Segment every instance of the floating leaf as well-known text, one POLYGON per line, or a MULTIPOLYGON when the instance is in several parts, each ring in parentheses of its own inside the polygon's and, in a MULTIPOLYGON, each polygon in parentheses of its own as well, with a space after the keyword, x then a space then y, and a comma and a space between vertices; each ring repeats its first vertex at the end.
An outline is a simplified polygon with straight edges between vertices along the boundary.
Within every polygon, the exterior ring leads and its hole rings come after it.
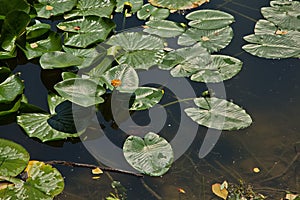
POLYGON ((167 8, 171 10, 179 10, 190 9, 198 7, 204 3, 208 2, 208 0, 147 0, 153 5, 159 7, 163 7, 167 8))
POLYGON ((227 199, 229 191, 228 193, 228 190, 225 188, 221 189, 221 184, 217 183, 216 183, 212 185, 212 192, 219 197, 225 200, 227 199))
POLYGON ((178 23, 172 21, 164 20, 152 20, 147 22, 145 27, 144 32, 148 32, 146 33, 157 35, 164 38, 175 37, 182 34, 185 30, 185 28, 183 27, 178 23))
POLYGON ((92 44, 97 42, 101 42, 105 40, 110 32, 115 28, 115 24, 110 19, 97 17, 98 16, 88 16, 86 17, 69 21, 62 22, 57 25, 58 28, 69 33, 65 35, 65 39, 64 44, 69 46, 86 48, 88 46, 92 44))
POLYGON ((193 20, 192 21, 188 23, 188 25, 195 28, 207 30, 218 29, 225 27, 229 25, 234 22, 234 17, 228 13, 216 10, 211 10, 205 9, 203 10, 199 10, 192 12, 187 15, 186 14, 186 19, 191 20, 193 20))
POLYGON ((276 25, 271 22, 270 22, 266 20, 259 20, 258 22, 257 20, 254 31, 256 35, 261 35, 268 34, 272 35, 275 34, 275 33, 277 29, 276 25))
POLYGON ((31 26, 27 27, 26 28, 26 38, 27 40, 39 37, 46 33, 50 30, 51 26, 48 24, 37 21, 38 23, 35 24, 31 26))
POLYGON ((190 28, 178 38, 178 43, 179 45, 188 46, 195 44, 197 42, 199 43, 204 47, 210 52, 215 52, 226 47, 230 42, 233 36, 233 32, 231 27, 228 26, 220 29, 208 30, 202 30, 195 28, 190 28))
POLYGON ((62 14, 65 12, 69 11, 76 5, 77 1, 78 0, 38 0, 39 3, 35 4, 34 3, 34 8, 36 9, 38 17, 47 18, 51 18, 49 17, 54 16, 62 14))
POLYGON ((24 85, 20 78, 16 75, 11 75, 5 80, 1 83, 0 84, 0 103, 8 103, 16 99, 17 96, 23 93, 24 87, 24 85))
POLYGON ((169 16, 170 12, 168 9, 164 9, 155 7, 148 3, 148 4, 143 5, 141 9, 137 12, 137 17, 141 20, 145 20, 149 18, 151 19, 149 20, 154 20, 163 19, 167 18, 169 16))
POLYGON ((30 157, 28 152, 20 145, 14 142, 4 139, 0 138, 0 153, 1 151, 0 157, 1 163, 0 168, 0 172, 1 176, 16 176, 22 172, 26 167, 30 157))
POLYGON ((129 164, 137 170, 148 175, 153 176, 160 176, 166 173, 170 168, 174 158, 173 151, 171 146, 165 139, 154 133, 150 132, 146 134, 144 139, 136 136, 129 136, 126 140, 123 146, 123 151, 125 158, 129 164))
POLYGON ((219 99, 214 97, 209 98, 205 98, 201 97, 202 98, 195 98, 194 101, 198 108, 189 108, 185 109, 186 114, 193 120, 199 124, 207 127, 216 129, 221 130, 236 130, 248 127, 252 122, 251 117, 247 114, 245 110, 241 108, 237 105, 233 103, 223 99, 219 99))
POLYGON ((74 17, 83 16, 90 16, 92 15, 101 17, 105 17, 109 18, 112 13, 115 6, 115 2, 112 0, 79 0, 77 6, 76 4, 76 9, 71 10, 71 11, 64 15, 64 18, 67 19, 74 17))
POLYGON ((69 53, 57 51, 53 51, 55 52, 49 52, 42 55, 40 59, 40 64, 43 69, 66 68, 67 67, 81 65, 83 61, 84 60, 80 58, 69 53))
POLYGON ((104 99, 100 96, 102 95, 106 92, 104 88, 98 85, 93 81, 88 79, 78 78, 71 78, 65 80, 58 83, 54 86, 55 89, 61 96, 70 101, 81 106, 86 107, 90 106, 104 102, 104 99))
POLYGON ((9 13, 16 10, 23 11, 27 13, 29 13, 30 9, 30 5, 24 0, 12 0, 14 1, 8 0, 1 0, 0 5, 0 14, 1 18, 3 18, 9 13))
POLYGON ((122 64, 114 67, 105 72, 101 77, 101 81, 103 84, 105 83, 108 89, 112 90, 115 88, 120 91, 123 92, 128 92, 130 93, 134 91, 138 88, 139 79, 138 78, 137 72, 131 67, 127 65, 122 64), (121 84, 116 87, 113 86, 112 83, 113 80, 120 80, 121 84))
POLYGON ((130 13, 134 13, 138 11, 142 6, 143 4, 143 0, 116 0, 117 2, 116 8, 115 11, 118 12, 123 12, 125 6, 123 5, 129 5, 131 7, 130 12, 130 13))
POLYGON ((132 106, 131 106, 130 110, 144 110, 148 109, 152 107, 160 101, 163 95, 163 90, 155 88, 147 87, 139 87, 135 92, 135 99, 132 106))

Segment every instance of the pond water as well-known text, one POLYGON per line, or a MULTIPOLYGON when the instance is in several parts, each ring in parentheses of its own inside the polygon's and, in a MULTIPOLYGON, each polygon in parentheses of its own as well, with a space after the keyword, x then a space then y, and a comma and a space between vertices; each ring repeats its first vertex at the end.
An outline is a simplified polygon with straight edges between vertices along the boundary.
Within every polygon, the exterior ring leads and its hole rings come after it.
MULTIPOLYGON (((285 191, 300 192, 300 163, 296 156, 300 149, 300 74, 299 59, 272 60, 255 57, 245 52, 241 48, 246 42, 241 38, 252 33, 256 21, 262 18, 259 8, 269 5, 269 1, 255 0, 251 1, 233 0, 214 0, 200 8, 206 8, 219 9, 235 16, 235 22, 232 26, 234 31, 234 37, 230 45, 220 53, 237 57, 244 62, 242 71, 232 79, 224 82, 226 90, 227 99, 231 99, 237 104, 246 109, 253 119, 253 123, 249 128, 238 131, 223 131, 221 136, 216 145, 205 158, 199 159, 198 153, 207 131, 205 127, 199 127, 197 135, 188 150, 173 165, 168 173, 162 177, 145 177, 143 181, 139 178, 127 175, 114 173, 102 175, 100 179, 93 180, 90 170, 85 169, 57 166, 65 178, 66 187, 63 193, 55 198, 56 200, 104 199, 110 192, 114 192, 110 185, 112 179, 119 181, 127 190, 127 196, 129 200, 150 200, 154 199, 181 200, 185 199, 194 200, 219 199, 211 193, 211 185, 217 182, 221 183, 225 180, 238 184, 240 179, 253 186, 254 190, 267 196, 271 199, 279 199, 283 197, 285 191), (178 188, 185 189, 185 194, 178 193, 178 188), (252 172, 255 167, 260 169, 259 173, 252 172)), ((21 144, 30 152, 32 159, 41 160, 65 160, 83 163, 98 163, 93 157, 79 140, 69 140, 65 142, 53 142, 45 144, 26 136, 16 123, 0 127, 1 137, 9 139, 21 144)), ((25 80, 25 94, 31 103, 41 107, 47 110, 47 91, 41 79, 31 77, 41 77, 41 70, 37 65, 27 64, 14 69, 22 73, 21 77, 25 80)), ((167 111, 173 116, 168 122, 169 125, 160 132, 166 139, 172 139, 178 127, 179 108, 176 104, 168 107, 167 111)), ((146 112, 132 114, 138 124, 147 125, 149 118, 146 112)), ((126 29, 142 25, 142 21, 133 18, 126 20, 126 29)), ((199 96, 205 89, 205 85, 191 83, 199 96)), ((167 93, 161 102, 166 103, 174 100, 171 93, 167 93)), ((122 29, 122 16, 118 15, 116 19, 118 30, 122 29)), ((184 21, 184 16, 175 13, 172 18, 178 21, 184 21)), ((110 128, 110 132, 105 134, 117 134, 121 131, 110 128)))

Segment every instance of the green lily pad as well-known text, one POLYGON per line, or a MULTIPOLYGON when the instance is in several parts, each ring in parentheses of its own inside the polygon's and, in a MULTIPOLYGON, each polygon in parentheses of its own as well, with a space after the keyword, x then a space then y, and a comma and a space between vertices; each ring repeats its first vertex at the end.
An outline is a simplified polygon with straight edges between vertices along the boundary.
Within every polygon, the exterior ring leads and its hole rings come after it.
POLYGON ((30 5, 24 0, 13 0, 15 1, 7 0, 1 0, 0 5, 0 13, 1 19, 2 19, 9 13, 16 10, 23 11, 27 13, 29 13, 30 9, 30 5))
POLYGON ((17 96, 23 93, 24 87, 24 85, 20 78, 16 75, 11 75, 5 80, 1 83, 0 84, 0 103, 8 103, 16 99, 17 96))
POLYGON ((145 135, 144 139, 136 136, 129 136, 126 140, 123 146, 123 151, 125 158, 130 165, 138 171, 151 176, 160 176, 166 173, 170 168, 174 158, 173 151, 171 146, 165 139, 154 133, 150 132, 145 135))
POLYGON ((202 98, 194 98, 194 102, 197 106, 197 108, 189 108, 185 109, 186 114, 193 120, 197 123, 206 127, 221 130, 236 130, 245 128, 249 126, 252 122, 251 117, 247 114, 245 110, 233 103, 223 99, 219 99, 214 97, 208 98, 200 97, 202 98))
POLYGON ((30 16, 26 13, 22 11, 13 11, 7 14, 4 20, 2 27, 0 40, 1 46, 4 50, 11 52, 15 49, 15 43, 17 39, 18 38, 24 33, 25 33, 26 28, 30 21, 30 16))
POLYGON ((67 19, 75 17, 84 16, 90 16, 92 15, 101 17, 105 17, 109 18, 112 13, 115 6, 115 1, 111 0, 79 0, 76 6, 76 9, 71 10, 71 11, 64 15, 64 18, 67 19))
POLYGON ((0 153, 1 151, 0 157, 1 163, 0 168, 0 172, 1 176, 16 176, 22 172, 25 169, 30 158, 29 153, 20 145, 14 142, 4 139, 0 138, 0 153))
POLYGON ((269 21, 265 20, 259 20, 258 22, 257 20, 254 31, 256 35, 262 35, 266 34, 273 35, 275 34, 277 29, 276 25, 269 21))
POLYGON ((117 61, 121 64, 127 64, 134 67, 136 69, 148 69, 152 66, 160 62, 159 58, 157 55, 163 50, 164 46, 164 42, 161 38, 151 35, 146 35, 141 33, 133 32, 126 32, 122 33, 112 36, 107 42, 107 44, 112 45, 111 49, 117 50, 117 52, 110 53, 115 56, 117 61), (121 48, 125 51, 120 51, 121 48))
POLYGON ((59 15, 71 10, 76 5, 77 1, 78 0, 67 0, 69 1, 63 0, 38 0, 39 3, 34 4, 34 8, 36 9, 38 17, 45 18, 49 18, 52 16, 54 16, 59 15))
POLYGON ((44 23, 42 23, 38 21, 39 22, 31 26, 27 27, 26 28, 26 38, 27 40, 39 37, 48 32, 51 28, 52 27, 48 24, 44 23))
POLYGON ((143 27, 146 28, 142 31, 149 33, 150 34, 157 35, 161 37, 166 38, 175 37, 181 35, 185 30, 185 28, 180 24, 172 21, 164 20, 153 20, 146 22, 146 26, 143 27))
POLYGON ((61 96, 70 101, 81 106, 86 107, 90 106, 104 102, 104 99, 101 97, 106 91, 103 87, 98 85, 93 81, 88 79, 78 78, 71 78, 60 82, 55 85, 54 88, 61 96))
POLYGON ((56 111, 55 113, 55 107, 62 103, 62 102, 66 101, 66 99, 51 92, 48 95, 47 100, 50 113, 50 114, 55 115, 56 111))
POLYGON ((83 59, 80 58, 69 53, 57 51, 53 51, 55 52, 49 52, 42 55, 40 59, 40 64, 43 69, 47 69, 64 68, 72 66, 77 66, 82 64, 83 60, 83 59))
POLYGON ((125 4, 125 6, 129 6, 131 8, 129 13, 134 13, 138 11, 143 5, 143 0, 116 0, 117 3, 115 11, 118 12, 123 12, 124 6, 125 4))
POLYGON ((137 17, 141 20, 145 20, 149 18, 150 20, 154 20, 165 19, 169 16, 170 12, 169 9, 158 8, 153 6, 152 5, 148 3, 149 4, 144 4, 141 9, 137 12, 137 17))
POLYGON ((65 34, 65 39, 64 44, 68 46, 79 47, 85 48, 90 45, 94 43, 101 42, 105 40, 109 34, 115 27, 115 25, 111 19, 96 17, 98 16, 88 16, 86 17, 69 21, 62 22, 57 25, 58 28, 69 33, 65 34))
POLYGON ((114 88, 121 92, 123 92, 130 93, 135 91, 138 87, 139 81, 137 73, 132 67, 124 64, 122 64, 114 67, 105 72, 100 78, 102 83, 106 85, 108 89, 113 90, 114 88), (116 82, 116 84, 113 83, 116 82))
POLYGON ((190 9, 198 7, 203 4, 209 1, 205 0, 147 0, 153 5, 159 7, 163 7, 167 8, 171 10, 181 10, 190 9))
POLYGON ((15 46, 11 51, 0 51, 0 59, 8 59, 16 57, 17 53, 16 48, 15 46))
POLYGON ((218 29, 225 27, 229 25, 234 22, 234 17, 228 13, 216 10, 212 10, 206 9, 204 10, 199 10, 192 12, 187 15, 186 14, 186 19, 191 20, 193 20, 187 24, 190 26, 196 28, 205 30, 218 29))
POLYGON ((195 28, 190 28, 178 38, 178 44, 184 46, 189 46, 194 44, 198 42, 210 52, 216 52, 224 48, 229 44, 232 39, 233 35, 233 31, 231 27, 228 26, 220 29, 208 30, 202 30, 195 28))
POLYGON ((130 109, 131 110, 144 110, 148 109, 152 107, 160 101, 164 93, 164 91, 160 89, 148 87, 140 87, 134 92, 135 94, 135 99, 130 109))
POLYGON ((41 200, 39 199, 48 200, 52 200, 56 196, 62 192, 64 188, 64 180, 62 176, 59 171, 51 166, 39 161, 30 161, 25 171, 29 177, 25 181, 11 177, 7 178, 7 181, 14 183, 0 189, 0 197, 3 199, 13 199, 24 200, 28 199, 33 200, 41 200))

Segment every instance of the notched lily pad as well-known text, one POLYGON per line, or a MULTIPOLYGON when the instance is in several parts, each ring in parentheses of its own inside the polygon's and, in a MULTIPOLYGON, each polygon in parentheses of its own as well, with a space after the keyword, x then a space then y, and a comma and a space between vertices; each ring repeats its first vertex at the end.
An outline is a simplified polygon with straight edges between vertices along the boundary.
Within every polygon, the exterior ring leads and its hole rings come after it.
POLYGON ((123 151, 125 158, 129 164, 137 170, 145 174, 152 176, 160 176, 166 173, 170 168, 174 158, 173 151, 171 145, 163 138, 152 132, 148 132, 150 133, 146 134, 144 139, 136 136, 129 136, 126 140, 123 146, 123 151))
POLYGON ((38 16, 39 17, 45 18, 49 18, 52 16, 54 16, 62 14, 65 12, 69 11, 76 5, 77 1, 78 0, 38 0, 39 3, 35 3, 34 6, 35 10, 36 9, 38 16))
POLYGON ((167 8, 171 10, 182 10, 196 8, 203 4, 207 2, 209 2, 209 0, 147 0, 153 5, 159 7, 163 7, 167 8))
POLYGON ((135 99, 130 109, 131 110, 144 110, 148 109, 152 107, 160 101, 163 96, 164 92, 163 90, 155 88, 147 87, 140 87, 134 92, 135 94, 135 99))
POLYGON ((16 75, 12 75, 7 78, 1 83, 0 84, 0 103, 7 103, 11 102, 16 99, 17 96, 23 93, 24 87, 24 85, 20 78, 16 75))
POLYGON ((154 20, 165 19, 169 16, 170 12, 169 9, 158 8, 148 3, 148 4, 143 5, 141 9, 137 12, 137 17, 141 20, 145 20, 149 18, 150 20, 154 20))

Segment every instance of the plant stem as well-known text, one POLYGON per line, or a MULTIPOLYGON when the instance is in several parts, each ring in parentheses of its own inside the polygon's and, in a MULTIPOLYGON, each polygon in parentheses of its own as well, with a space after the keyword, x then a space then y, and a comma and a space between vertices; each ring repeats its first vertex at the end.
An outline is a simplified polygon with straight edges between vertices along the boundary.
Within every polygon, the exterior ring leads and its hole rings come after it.
POLYGON ((66 161, 52 160, 54 161, 45 161, 46 164, 55 165, 61 165, 75 167, 89 168, 91 169, 98 168, 102 170, 102 171, 106 171, 120 173, 131 175, 138 177, 143 177, 143 175, 141 174, 132 172, 119 169, 116 169, 108 167, 103 167, 91 164, 82 163, 78 163, 74 162, 66 161))
POLYGON ((187 98, 174 101, 164 104, 161 106, 165 107, 178 103, 187 101, 191 101, 195 99, 195 97, 193 98, 187 98))

